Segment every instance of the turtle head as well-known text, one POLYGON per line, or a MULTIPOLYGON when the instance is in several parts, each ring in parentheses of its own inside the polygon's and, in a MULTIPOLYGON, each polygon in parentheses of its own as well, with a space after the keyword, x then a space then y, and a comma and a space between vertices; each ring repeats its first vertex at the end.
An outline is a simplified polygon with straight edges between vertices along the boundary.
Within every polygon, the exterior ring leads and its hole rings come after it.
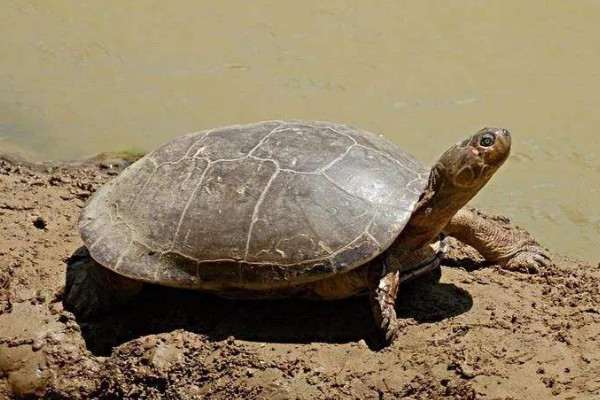
POLYGON ((510 134, 507 129, 493 128, 483 128, 475 134, 451 147, 441 157, 435 167, 436 171, 446 183, 461 189, 473 188, 477 192, 506 160, 510 152, 511 142, 510 134))
POLYGON ((407 225, 402 232, 397 242, 411 250, 418 249, 437 237, 451 219, 487 182, 508 157, 511 145, 510 133, 506 129, 490 128, 484 128, 473 135, 449 148, 440 158, 430 172, 429 180, 407 225))

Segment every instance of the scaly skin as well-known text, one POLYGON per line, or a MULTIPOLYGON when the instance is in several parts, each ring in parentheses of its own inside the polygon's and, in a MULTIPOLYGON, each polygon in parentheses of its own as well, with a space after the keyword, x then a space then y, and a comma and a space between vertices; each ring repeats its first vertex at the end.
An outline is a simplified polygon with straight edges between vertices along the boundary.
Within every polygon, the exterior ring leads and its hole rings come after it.
POLYGON ((399 332, 399 325, 395 309, 395 302, 400 283, 400 278, 399 271, 386 273, 379 279, 377 287, 371 289, 372 293, 370 299, 374 314, 375 322, 380 328, 386 342, 389 343, 397 339, 399 332))
POLYGON ((536 242, 526 234, 510 230, 491 220, 484 218, 476 209, 465 207, 455 214, 444 230, 445 233, 454 237, 462 242, 475 248, 487 261, 495 263, 508 270, 530 273, 536 273, 552 264, 549 254, 536 242))

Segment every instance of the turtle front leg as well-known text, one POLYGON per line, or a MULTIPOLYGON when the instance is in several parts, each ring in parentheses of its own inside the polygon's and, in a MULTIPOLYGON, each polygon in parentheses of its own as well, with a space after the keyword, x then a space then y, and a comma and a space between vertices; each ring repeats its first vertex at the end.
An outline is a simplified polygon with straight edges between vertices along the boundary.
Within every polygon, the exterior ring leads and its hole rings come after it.
MULTIPOLYGON (((399 325, 395 309, 395 304, 400 282, 400 276, 398 271, 391 272, 377 273, 383 269, 383 264, 380 268, 368 268, 371 276, 369 278, 369 296, 374 317, 376 324, 381 330, 387 344, 394 341, 399 336, 399 325)), ((381 260, 377 260, 372 263, 380 264, 381 260)))
POLYGON ((476 249, 487 261, 497 263, 505 269, 515 271, 531 273, 537 273, 542 269, 552 265, 552 261, 547 251, 525 233, 518 232, 498 222, 486 217, 475 209, 468 207, 463 207, 453 217, 444 230, 445 233, 476 249))
POLYGON ((83 320, 88 320, 110 311, 115 307, 124 303, 129 300, 143 288, 144 284, 117 274, 103 267, 93 260, 86 251, 82 254, 72 258, 68 263, 63 301, 65 308, 75 313, 77 317, 83 320))

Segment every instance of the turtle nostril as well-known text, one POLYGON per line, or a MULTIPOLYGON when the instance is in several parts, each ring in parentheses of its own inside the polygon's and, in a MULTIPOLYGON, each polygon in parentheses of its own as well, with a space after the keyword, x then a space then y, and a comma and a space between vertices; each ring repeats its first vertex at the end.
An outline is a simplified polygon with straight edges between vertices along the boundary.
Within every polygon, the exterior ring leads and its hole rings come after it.
POLYGON ((510 132, 506 129, 501 129, 500 132, 503 136, 508 137, 510 137, 510 132))

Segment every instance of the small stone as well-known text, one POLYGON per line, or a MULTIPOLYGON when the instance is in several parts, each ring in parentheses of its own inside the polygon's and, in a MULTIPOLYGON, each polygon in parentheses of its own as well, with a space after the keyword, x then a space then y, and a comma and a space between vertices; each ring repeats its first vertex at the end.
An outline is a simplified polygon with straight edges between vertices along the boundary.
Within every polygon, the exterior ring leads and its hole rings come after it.
POLYGON ((44 347, 44 341, 38 339, 34 341, 32 345, 32 350, 34 351, 38 351, 44 347))
POLYGON ((92 194, 92 192, 87 190, 77 190, 75 194, 76 197, 82 200, 87 200, 92 194))
POLYGON ((149 339, 142 341, 142 346, 145 350, 149 350, 155 348, 156 346, 156 342, 152 340, 147 340, 149 339))
POLYGON ((51 186, 58 186, 65 183, 70 183, 71 181, 68 177, 56 176, 51 176, 48 181, 51 186))
POLYGON ((473 379, 476 375, 474 371, 470 366, 462 365, 461 368, 460 375, 465 379, 473 379))

